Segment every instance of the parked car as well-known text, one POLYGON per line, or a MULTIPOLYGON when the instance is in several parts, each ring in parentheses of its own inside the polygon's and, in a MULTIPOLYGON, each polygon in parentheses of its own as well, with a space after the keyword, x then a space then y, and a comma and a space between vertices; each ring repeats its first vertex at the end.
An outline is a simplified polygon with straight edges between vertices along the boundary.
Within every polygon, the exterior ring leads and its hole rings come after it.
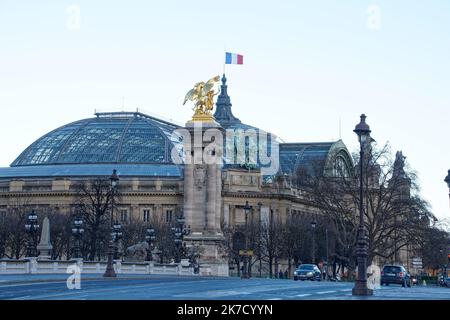
POLYGON ((409 286, 407 287, 411 287, 411 277, 410 275, 404 267, 399 265, 385 265, 381 273, 381 285, 398 284, 402 285, 404 287, 409 286))
POLYGON ((320 281, 322 280, 321 273, 320 269, 314 264, 302 264, 295 270, 294 275, 294 279, 295 281, 299 280, 303 281, 305 280, 309 280, 316 281, 314 280, 320 281))

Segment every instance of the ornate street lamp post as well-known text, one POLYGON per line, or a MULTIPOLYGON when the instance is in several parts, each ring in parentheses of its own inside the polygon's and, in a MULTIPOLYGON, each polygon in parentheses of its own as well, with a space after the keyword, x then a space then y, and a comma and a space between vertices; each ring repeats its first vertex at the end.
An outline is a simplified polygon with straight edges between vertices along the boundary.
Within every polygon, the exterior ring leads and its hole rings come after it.
POLYGON ((312 233, 312 264, 315 264, 315 236, 316 222, 314 219, 311 223, 312 233))
POLYGON ((146 236, 145 237, 148 244, 148 247, 146 260, 149 261, 153 261, 152 251, 154 242, 156 237, 155 236, 155 231, 152 225, 151 225, 147 228, 146 232, 146 236))
POLYGON ((75 259, 79 258, 82 258, 80 247, 81 245, 81 239, 84 232, 83 224, 83 220, 79 217, 76 217, 73 223, 72 232, 72 234, 75 240, 74 252, 73 254, 75 259))
POLYGON ((363 203, 363 173, 364 153, 367 143, 370 143, 370 128, 365 121, 366 117, 363 113, 360 117, 360 123, 355 127, 354 131, 358 136, 360 147, 360 158, 359 162, 360 170, 359 179, 360 177, 359 192, 359 223, 357 245, 356 252, 358 269, 357 278, 352 293, 353 295, 364 296, 372 295, 373 291, 367 287, 367 254, 368 246, 366 238, 364 223, 363 203))
POLYGON ((112 233, 112 237, 114 241, 114 260, 116 260, 120 258, 119 251, 119 240, 121 240, 123 235, 122 232, 122 227, 120 223, 116 220, 116 221, 113 226, 112 233))
POLYGON ((114 169, 112 174, 110 178, 111 188, 111 210, 110 215, 111 213, 110 221, 111 235, 108 250, 108 254, 107 267, 103 276, 106 277, 115 277, 117 276, 114 269, 113 260, 115 251, 114 244, 113 228, 114 220, 114 207, 115 191, 118 184, 119 178, 117 174, 117 170, 114 169))
POLYGON ((37 221, 38 217, 34 210, 33 209, 29 215, 28 214, 27 220, 27 224, 25 225, 25 229, 27 233, 29 236, 26 256, 29 257, 36 257, 37 255, 37 243, 36 235, 39 229, 39 225, 37 221))
POLYGON ((245 229, 244 246, 243 265, 243 269, 242 278, 249 278, 248 265, 248 244, 247 240, 248 232, 248 216, 252 208, 249 204, 247 200, 246 203, 244 207, 243 207, 245 215, 245 229))
POLYGON ((189 235, 190 233, 190 226, 186 227, 185 223, 185 219, 183 215, 181 215, 181 217, 177 219, 177 226, 171 229, 174 233, 175 239, 176 253, 175 262, 180 264, 183 253, 182 255, 182 247, 184 236, 189 235))

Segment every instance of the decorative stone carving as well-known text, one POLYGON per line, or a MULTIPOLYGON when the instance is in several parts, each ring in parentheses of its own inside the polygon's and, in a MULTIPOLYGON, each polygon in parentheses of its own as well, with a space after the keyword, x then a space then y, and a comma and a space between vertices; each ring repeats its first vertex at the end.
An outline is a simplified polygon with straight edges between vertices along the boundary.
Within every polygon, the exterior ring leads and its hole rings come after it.
POLYGON ((194 170, 194 183, 198 190, 204 187, 206 183, 206 166, 204 165, 195 165, 194 170))

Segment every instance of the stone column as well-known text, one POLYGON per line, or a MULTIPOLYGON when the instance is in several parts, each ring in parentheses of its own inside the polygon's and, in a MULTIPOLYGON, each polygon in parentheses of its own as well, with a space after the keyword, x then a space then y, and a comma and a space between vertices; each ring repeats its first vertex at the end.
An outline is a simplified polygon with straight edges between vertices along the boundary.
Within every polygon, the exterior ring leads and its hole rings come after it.
POLYGON ((222 234, 221 225, 221 217, 223 201, 222 196, 222 166, 220 165, 216 165, 215 171, 216 181, 216 205, 215 212, 216 210, 215 221, 215 231, 218 233, 222 234))
POLYGON ((186 222, 191 226, 191 233, 185 237, 186 245, 191 246, 200 245, 203 250, 200 257, 199 262, 203 270, 211 270, 211 275, 217 275, 228 276, 228 264, 226 259, 222 259, 219 251, 220 243, 224 240, 220 224, 222 200, 221 191, 222 184, 221 177, 221 164, 207 162, 203 157, 206 147, 206 153, 210 152, 211 156, 220 156, 222 152, 220 145, 216 146, 210 141, 202 141, 210 139, 203 139, 205 131, 212 128, 222 130, 218 124, 213 122, 202 123, 201 128, 198 127, 198 123, 189 122, 186 126, 191 135, 191 149, 193 152, 192 163, 185 164, 184 181, 184 210, 186 217, 186 222))
POLYGON ((223 215, 224 224, 225 226, 229 226, 230 224, 230 205, 228 204, 224 204, 223 215))
POLYGON ((207 165, 207 188, 206 192, 207 200, 207 213, 206 211, 207 219, 207 231, 214 233, 217 231, 216 224, 216 215, 220 216, 220 212, 217 211, 217 187, 216 170, 215 165, 207 165))
POLYGON ((194 224, 194 185, 193 168, 193 164, 185 164, 184 171, 184 188, 183 186, 184 192, 184 206, 183 210, 187 225, 191 227, 192 232, 199 232, 197 225, 198 224, 194 224))

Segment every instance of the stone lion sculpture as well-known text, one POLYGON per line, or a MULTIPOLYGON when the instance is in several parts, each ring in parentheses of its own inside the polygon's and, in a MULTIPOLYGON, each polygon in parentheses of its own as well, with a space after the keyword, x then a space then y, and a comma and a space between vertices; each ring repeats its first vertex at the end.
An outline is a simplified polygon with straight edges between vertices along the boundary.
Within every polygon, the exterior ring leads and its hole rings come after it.
POLYGON ((149 248, 149 246, 147 242, 141 242, 139 243, 134 245, 127 248, 126 251, 126 256, 127 260, 132 261, 145 261, 145 260, 147 256, 147 251, 149 248))

